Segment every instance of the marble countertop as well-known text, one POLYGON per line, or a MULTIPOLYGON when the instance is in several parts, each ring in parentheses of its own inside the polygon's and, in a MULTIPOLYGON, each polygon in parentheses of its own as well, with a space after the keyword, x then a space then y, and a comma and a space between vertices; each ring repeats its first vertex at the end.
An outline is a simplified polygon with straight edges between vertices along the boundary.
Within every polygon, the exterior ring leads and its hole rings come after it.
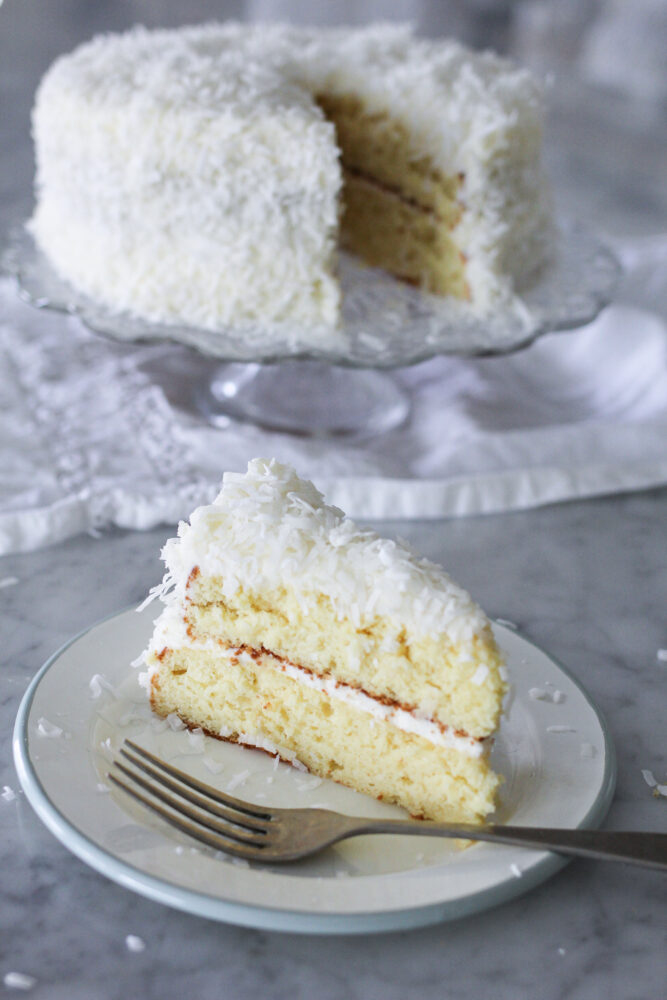
MULTIPOLYGON (((0 799, 0 869, 3 873, 0 937, 0 977, 13 970, 38 980, 30 995, 58 1000, 137 997, 167 1000, 183 996, 227 996, 247 1000, 315 995, 324 1000, 381 997, 479 997, 596 1000, 601 996, 642 1000, 662 995, 666 973, 664 876, 640 868, 575 861, 530 894, 478 916, 411 932, 364 937, 311 937, 255 931, 206 921, 150 902, 105 879, 68 853, 43 826, 21 793, 11 803, 0 799), (131 933, 146 942, 142 953, 129 952, 124 939, 131 933)), ((667 522, 667 490, 560 505, 524 513, 425 523, 383 523, 382 531, 402 534, 423 552, 445 564, 491 614, 511 620, 576 674, 605 714, 617 749, 619 768, 617 793, 606 824, 609 828, 667 829, 667 800, 655 798, 640 773, 647 767, 663 780, 667 775, 667 666, 656 654, 667 645, 664 527, 667 522)), ((39 552, 0 559, 0 580, 16 579, 0 591, 2 671, 0 784, 19 790, 11 759, 11 729, 21 696, 37 669, 64 641, 97 620, 140 600, 160 575, 159 550, 169 532, 165 529, 142 533, 111 532, 97 539, 87 536, 39 552)))
MULTIPOLYGON (((477 916, 416 931, 364 937, 310 937, 256 931, 212 922, 162 907, 110 882, 75 858, 47 831, 21 793, 11 755, 12 728, 21 697, 38 668, 62 643, 94 622, 141 600, 161 575, 159 549, 172 530, 166 527, 143 533, 107 532, 98 537, 83 536, 42 551, 0 559, 0 783, 17 793, 0 799, 0 995, 14 993, 2 980, 11 971, 35 978, 28 996, 53 1000, 166 1000, 194 996, 249 1000, 317 996, 319 1000, 493 997, 499 1000, 645 1000, 662 997, 667 976, 664 876, 639 868, 575 861, 529 894, 477 916), (126 936, 141 937, 145 950, 131 951, 126 936)), ((667 664, 657 656, 667 645, 667 562, 665 558, 667 488, 480 518, 377 525, 383 533, 403 535, 427 556, 442 562, 491 615, 509 619, 578 676, 606 717, 618 754, 618 784, 607 827, 667 830, 667 798, 655 798, 641 775, 644 768, 667 780, 667 664)), ((617 101, 606 98, 593 110, 583 103, 555 104, 549 154, 562 200, 572 211, 615 232, 642 236, 665 228, 667 205, 659 163, 665 144, 641 115, 628 117, 620 132, 617 101)), ((0 151, 0 228, 28 211, 32 170, 28 117, 36 81, 54 56, 106 26, 119 28, 134 20, 170 24, 184 20, 182 6, 174 1, 54 5, 25 0, 0 6, 0 85, 7 114, 0 151)), ((204 0, 190 6, 191 21, 212 15, 204 0)), ((227 12, 240 17, 247 5, 229 0, 227 12)))

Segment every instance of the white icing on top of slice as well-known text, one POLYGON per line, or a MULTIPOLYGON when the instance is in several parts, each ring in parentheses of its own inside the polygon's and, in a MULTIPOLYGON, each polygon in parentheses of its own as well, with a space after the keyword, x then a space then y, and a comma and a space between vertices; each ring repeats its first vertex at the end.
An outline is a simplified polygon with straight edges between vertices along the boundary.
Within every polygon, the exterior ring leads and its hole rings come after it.
POLYGON ((306 614, 321 593, 328 596, 339 619, 350 619, 356 628, 377 616, 386 616, 403 624, 413 636, 446 636, 466 649, 487 626, 489 621, 467 592, 451 580, 441 567, 415 554, 406 543, 385 538, 358 526, 337 508, 327 505, 312 482, 299 478, 293 468, 273 460, 252 459, 245 474, 225 473, 222 489, 213 504, 195 509, 188 523, 180 522, 177 538, 168 540, 162 554, 168 570, 162 596, 167 601, 183 601, 190 574, 196 566, 204 577, 220 577, 223 597, 231 597, 240 587, 259 592, 285 586, 296 593, 306 614), (163 594, 174 583, 176 589, 172 595, 163 594))

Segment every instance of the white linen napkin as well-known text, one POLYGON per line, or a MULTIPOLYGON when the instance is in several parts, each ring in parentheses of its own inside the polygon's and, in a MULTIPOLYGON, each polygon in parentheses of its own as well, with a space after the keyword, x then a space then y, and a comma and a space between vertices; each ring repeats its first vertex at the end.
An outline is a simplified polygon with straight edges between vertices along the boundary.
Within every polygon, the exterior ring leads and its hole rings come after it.
POLYGON ((120 345, 92 334, 77 319, 32 308, 20 300, 12 279, 0 280, 0 553, 29 550, 112 524, 135 530, 177 521, 216 495, 224 469, 242 470, 249 458, 260 455, 288 461, 323 490, 328 500, 358 519, 425 518, 512 510, 597 494, 639 489, 667 482, 667 328, 660 315, 638 306, 652 303, 667 316, 667 238, 626 244, 622 256, 631 273, 617 304, 607 309, 595 322, 579 330, 547 335, 522 353, 487 359, 438 358, 395 374, 412 399, 412 415, 404 427, 361 443, 309 440, 233 423, 220 430, 185 412, 178 403, 189 382, 208 362, 179 347, 120 345), (150 374, 161 366, 161 383, 150 374))

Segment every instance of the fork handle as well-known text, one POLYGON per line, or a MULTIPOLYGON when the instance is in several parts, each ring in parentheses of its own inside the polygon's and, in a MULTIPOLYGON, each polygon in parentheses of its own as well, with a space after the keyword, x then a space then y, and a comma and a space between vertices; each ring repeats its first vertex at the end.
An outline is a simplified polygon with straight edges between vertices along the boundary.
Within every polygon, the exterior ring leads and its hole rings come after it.
POLYGON ((667 833, 631 831, 625 832, 576 829, 543 828, 495 825, 475 826, 463 824, 453 825, 426 821, 418 822, 407 820, 370 820, 357 822, 342 836, 346 837, 369 833, 392 833, 425 836, 433 836, 484 841, 550 850, 559 853, 597 859, 632 863, 660 870, 667 871, 667 833))

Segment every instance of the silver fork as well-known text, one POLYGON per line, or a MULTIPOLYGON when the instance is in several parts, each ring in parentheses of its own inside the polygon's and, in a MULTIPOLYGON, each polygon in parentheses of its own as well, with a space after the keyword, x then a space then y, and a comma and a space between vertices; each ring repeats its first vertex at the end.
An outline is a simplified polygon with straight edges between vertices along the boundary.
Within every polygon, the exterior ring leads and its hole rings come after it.
POLYGON ((353 836, 380 833, 468 839, 529 847, 591 858, 627 862, 667 871, 667 833, 602 831, 585 829, 553 829, 492 825, 445 824, 428 821, 371 819, 352 817, 321 808, 288 808, 262 807, 221 792, 181 771, 129 740, 125 741, 119 752, 132 768, 117 759, 108 775, 111 781, 175 827, 210 847, 247 860, 272 863, 293 861, 314 854, 339 841, 353 836))

